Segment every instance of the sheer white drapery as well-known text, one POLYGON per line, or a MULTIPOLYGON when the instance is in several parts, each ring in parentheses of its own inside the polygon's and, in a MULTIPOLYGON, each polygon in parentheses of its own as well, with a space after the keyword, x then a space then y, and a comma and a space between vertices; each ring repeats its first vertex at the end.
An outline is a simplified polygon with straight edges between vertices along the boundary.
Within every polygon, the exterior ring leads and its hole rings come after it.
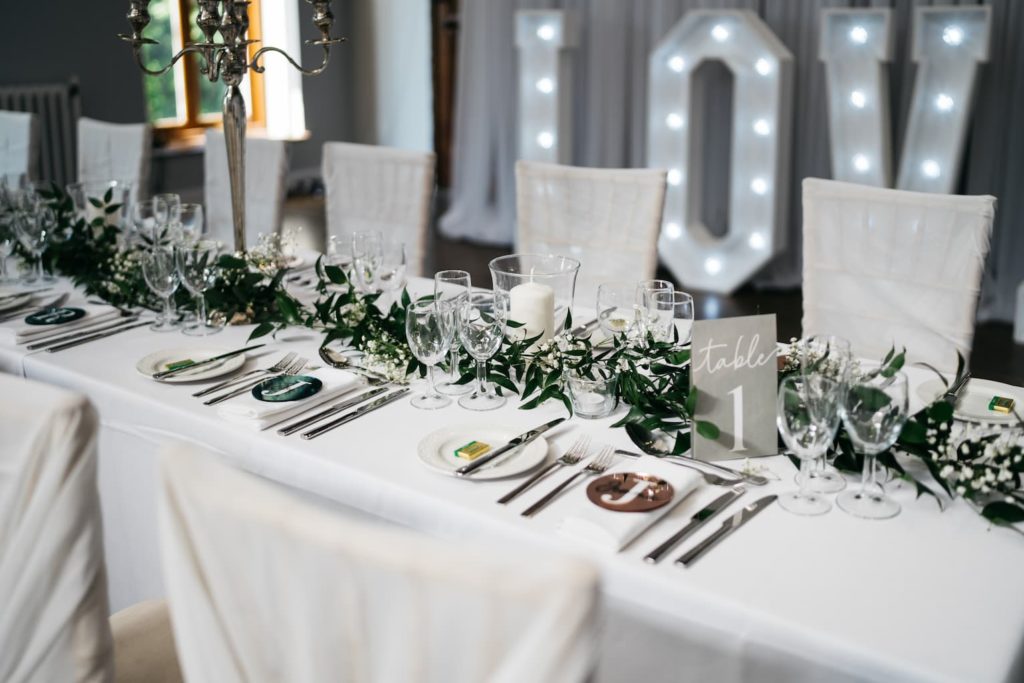
POLYGON ((152 146, 152 127, 148 124, 121 124, 104 122, 84 117, 78 121, 78 182, 103 182, 115 180, 131 183, 131 202, 149 195, 149 177, 152 146))

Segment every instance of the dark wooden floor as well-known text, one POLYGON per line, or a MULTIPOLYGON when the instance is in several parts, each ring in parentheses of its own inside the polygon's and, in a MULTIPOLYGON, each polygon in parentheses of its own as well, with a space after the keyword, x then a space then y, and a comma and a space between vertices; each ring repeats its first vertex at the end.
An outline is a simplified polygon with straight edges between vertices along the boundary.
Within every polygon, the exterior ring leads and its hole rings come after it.
MULTIPOLYGON (((729 296, 693 291, 697 319, 710 319, 767 313, 776 313, 779 341, 801 336, 802 296, 799 289, 787 291, 757 290, 748 286, 729 296)), ((970 362, 971 373, 977 377, 999 381, 1020 386, 1024 385, 1024 345, 1014 344, 1011 325, 1002 323, 982 323, 977 326, 970 362)), ((444 269, 463 269, 469 271, 474 283, 489 286, 491 281, 488 266, 490 260, 510 252, 511 247, 494 247, 447 239, 435 233, 428 250, 426 273, 444 269)), ((323 207, 320 199, 289 200, 286 210, 286 224, 303 224, 304 238, 312 247, 322 243, 324 231, 323 207)))

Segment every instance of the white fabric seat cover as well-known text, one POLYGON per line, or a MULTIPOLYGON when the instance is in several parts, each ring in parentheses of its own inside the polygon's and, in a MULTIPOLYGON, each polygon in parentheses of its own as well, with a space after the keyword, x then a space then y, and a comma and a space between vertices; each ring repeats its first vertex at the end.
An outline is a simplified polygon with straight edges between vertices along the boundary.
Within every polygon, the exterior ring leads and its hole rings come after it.
MULTIPOLYGON (((247 136, 245 143, 245 224, 247 249, 256 246, 260 235, 276 234, 282 222, 282 210, 286 192, 287 152, 285 141, 247 136)), ((235 244, 225 136, 221 129, 211 129, 206 134, 204 161, 204 194, 208 237, 222 242, 230 248, 235 244)))
POLYGON ((657 266, 657 241, 662 218, 666 172, 653 169, 611 169, 583 168, 536 162, 519 161, 516 165, 517 229, 516 250, 522 253, 548 253, 571 257, 581 262, 576 287, 577 300, 593 307, 599 283, 612 281, 637 281, 654 277, 657 266))
POLYGON ((37 169, 39 134, 37 119, 35 114, 28 112, 0 111, 0 175, 24 175, 35 181, 37 169))
POLYGON ((325 186, 327 233, 346 244, 357 231, 377 230, 405 243, 410 276, 424 275, 428 228, 434 184, 435 154, 376 146, 336 142, 328 142, 323 145, 322 173, 325 186))
POLYGON ((596 570, 583 561, 455 546, 392 527, 373 526, 347 518, 263 480, 221 464, 212 453, 176 448, 163 453, 160 504, 161 543, 173 626, 183 671, 190 682, 279 681, 319 681, 475 683, 482 681, 509 683, 582 680, 591 669, 593 650, 593 617, 597 584, 596 570))
POLYGON ((803 183, 803 335, 830 334, 848 338, 856 356, 881 360, 891 347, 906 348, 908 362, 927 362, 943 372, 955 372, 958 352, 968 359, 971 349, 980 284, 989 245, 996 200, 990 196, 954 196, 893 190, 819 179, 806 179, 803 183))
POLYGON ((72 393, 0 373, 0 681, 7 683, 65 681, 95 682, 112 680, 113 666, 99 500, 96 483, 97 464, 96 445, 98 417, 85 398, 72 393))
POLYGON ((116 124, 83 117, 78 120, 78 182, 104 182, 115 180, 131 183, 131 199, 133 203, 149 194, 149 175, 152 144, 152 128, 148 123, 130 124, 116 124))

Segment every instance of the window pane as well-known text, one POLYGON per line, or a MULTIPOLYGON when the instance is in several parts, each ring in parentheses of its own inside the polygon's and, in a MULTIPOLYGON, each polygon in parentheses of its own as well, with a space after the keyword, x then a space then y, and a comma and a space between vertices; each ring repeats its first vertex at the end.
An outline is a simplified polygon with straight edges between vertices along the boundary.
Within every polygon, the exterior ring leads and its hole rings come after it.
MULTIPOLYGON (((147 68, 156 70, 166 65, 170 60, 176 44, 174 27, 177 23, 170 13, 178 8, 176 0, 155 0, 149 4, 149 10, 152 20, 145 33, 146 37, 158 41, 158 45, 146 45, 142 47, 142 61, 147 68)), ((176 73, 181 68, 177 68, 159 77, 143 75, 144 89, 150 121, 183 119, 184 113, 179 107, 180 95, 175 89, 180 79, 176 73)))

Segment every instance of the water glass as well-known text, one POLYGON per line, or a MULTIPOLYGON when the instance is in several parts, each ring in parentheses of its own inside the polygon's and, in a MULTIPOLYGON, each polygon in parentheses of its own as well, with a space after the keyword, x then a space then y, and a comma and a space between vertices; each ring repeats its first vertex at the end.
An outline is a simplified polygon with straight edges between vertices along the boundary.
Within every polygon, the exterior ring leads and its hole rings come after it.
POLYGON ((648 330, 657 342, 670 342, 676 339, 679 345, 684 345, 690 342, 694 317, 694 305, 692 296, 685 292, 661 290, 651 293, 649 298, 650 302, 647 311, 647 322, 648 330))
POLYGON ((842 420, 855 450, 864 455, 864 467, 861 485, 858 490, 849 490, 838 496, 837 503, 841 509, 855 516, 871 519, 885 519, 899 514, 900 505, 885 494, 883 487, 876 480, 876 456, 892 446, 896 441, 908 417, 909 401, 907 376, 901 372, 896 372, 890 378, 878 373, 851 381, 843 393, 842 420))
POLYGON ((574 414, 583 419, 598 419, 611 414, 617 403, 615 388, 616 383, 614 373, 606 367, 598 364, 592 364, 585 368, 565 368, 565 379, 574 414))
POLYGON ((427 391, 422 395, 415 397, 411 402, 414 407, 422 409, 438 409, 451 404, 451 399, 438 393, 434 384, 433 367, 442 361, 450 347, 454 331, 454 310, 449 306, 433 301, 423 301, 411 303, 406 312, 406 332, 408 345, 415 357, 427 366, 427 391))
POLYGON ((637 286, 635 282, 610 282, 600 284, 597 293, 597 315, 599 324, 606 336, 611 337, 627 334, 635 329, 639 321, 638 310, 636 299, 637 286))
MULTIPOLYGON (((849 341, 833 335, 815 335, 800 341, 797 347, 802 377, 821 375, 835 380, 834 386, 839 397, 838 401, 841 410, 842 400, 842 393, 846 388, 855 365, 849 341)), ((839 471, 828 463, 828 450, 813 463, 809 471, 810 480, 806 484, 810 490, 820 493, 833 493, 843 490, 846 486, 846 480, 839 471)), ((803 474, 797 474, 798 482, 800 478, 803 474)))
POLYGON ((383 235, 378 231, 360 231, 353 234, 352 241, 352 249, 353 265, 356 275, 356 281, 363 292, 371 293, 376 291, 376 280, 383 256, 383 235))
POLYGON ((142 272, 145 280, 151 291, 163 300, 163 311, 161 316, 151 327, 152 331, 163 332, 175 331, 179 327, 171 303, 171 298, 179 284, 179 274, 177 270, 174 249, 165 247, 155 247, 142 254, 141 260, 142 272))
POLYGON ((836 380, 819 375, 809 377, 789 376, 779 384, 777 403, 777 425, 781 436, 788 449, 801 461, 801 475, 798 480, 800 485, 799 491, 780 495, 778 500, 781 507, 794 514, 807 515, 816 515, 828 512, 833 506, 819 494, 809 487, 810 478, 809 474, 815 460, 823 455, 834 440, 840 418, 839 401, 841 397, 836 380))
POLYGON ((206 308, 205 293, 215 282, 218 274, 217 261, 219 254, 219 243, 204 241, 190 247, 177 248, 177 266, 182 284, 195 299, 197 308, 197 318, 194 324, 183 329, 184 334, 192 336, 205 336, 219 332, 221 327, 210 322, 206 308))
POLYGON ((486 363, 499 349, 503 341, 508 314, 508 299, 504 293, 495 291, 486 293, 469 293, 458 309, 458 331, 463 347, 476 362, 477 385, 473 393, 462 397, 459 401, 459 405, 467 409, 480 411, 497 409, 505 403, 505 397, 497 395, 489 386, 486 377, 486 363))
MULTIPOLYGON (((457 315, 458 307, 464 301, 471 291, 471 281, 470 274, 463 270, 444 270, 436 273, 434 280, 434 293, 435 301, 442 305, 450 306, 453 312, 457 315)), ((458 334, 453 336, 450 351, 448 376, 437 387, 438 391, 447 395, 462 395, 472 390, 470 384, 458 384, 461 374, 458 367, 459 349, 458 334)))

